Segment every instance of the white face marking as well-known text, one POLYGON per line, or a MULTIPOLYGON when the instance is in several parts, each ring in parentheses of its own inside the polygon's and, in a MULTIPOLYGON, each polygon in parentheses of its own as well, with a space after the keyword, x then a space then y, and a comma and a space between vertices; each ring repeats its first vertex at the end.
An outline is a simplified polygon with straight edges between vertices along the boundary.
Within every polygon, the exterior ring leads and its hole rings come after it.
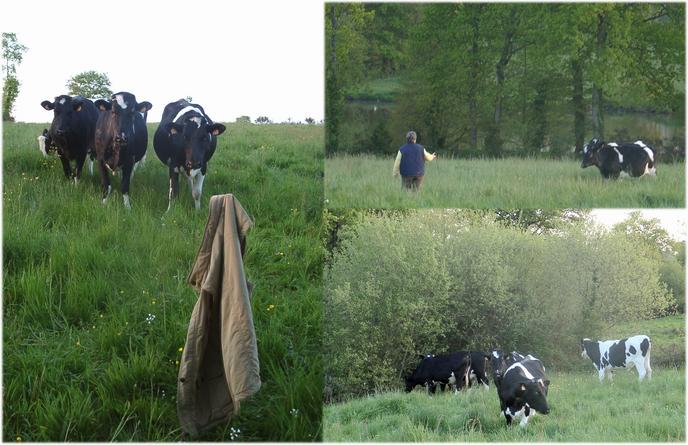
POLYGON ((499 358, 499 356, 497 352, 495 351, 493 351, 492 354, 495 358, 499 358))
POLYGON ((115 97, 116 100, 119 105, 122 109, 126 109, 127 107, 127 103, 126 103, 122 94, 117 94, 115 97))
POLYGON ((534 379, 534 376, 519 362, 517 362, 513 364, 505 371, 504 375, 506 375, 510 370, 515 368, 518 367, 522 370, 526 378, 532 380, 534 379))
POLYGON ((196 124, 197 128, 200 128, 201 124, 201 118, 197 116, 189 119, 189 121, 190 121, 196 124))
POLYGON ((176 115, 172 121, 175 122, 182 116, 186 113, 190 111, 194 111, 198 113, 200 115, 204 117, 205 117, 204 113, 201 112, 201 110, 195 107, 191 106, 187 106, 183 108, 176 114, 176 115))
POLYGON ((63 98, 61 99, 60 99, 59 103, 63 105, 65 105, 63 104, 67 101, 65 100, 67 99, 63 98))

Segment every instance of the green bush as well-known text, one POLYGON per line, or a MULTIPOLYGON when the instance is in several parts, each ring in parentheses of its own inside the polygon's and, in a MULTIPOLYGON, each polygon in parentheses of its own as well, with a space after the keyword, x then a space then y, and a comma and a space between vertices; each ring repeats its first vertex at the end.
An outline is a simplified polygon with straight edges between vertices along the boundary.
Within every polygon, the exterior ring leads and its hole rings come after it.
POLYGON ((659 263, 643 253, 646 247, 619 234, 586 233, 581 225, 544 235, 536 235, 506 227, 471 212, 423 211, 405 216, 368 216, 353 228, 345 227, 339 231, 341 243, 325 273, 325 341, 327 389, 335 397, 366 393, 380 387, 399 387, 403 375, 416 366, 418 354, 439 353, 462 349, 485 350, 495 347, 533 353, 544 360, 547 367, 570 368, 570 356, 577 354, 579 338, 599 335, 605 326, 636 318, 649 318, 663 314, 670 306, 670 294, 659 280, 659 263))

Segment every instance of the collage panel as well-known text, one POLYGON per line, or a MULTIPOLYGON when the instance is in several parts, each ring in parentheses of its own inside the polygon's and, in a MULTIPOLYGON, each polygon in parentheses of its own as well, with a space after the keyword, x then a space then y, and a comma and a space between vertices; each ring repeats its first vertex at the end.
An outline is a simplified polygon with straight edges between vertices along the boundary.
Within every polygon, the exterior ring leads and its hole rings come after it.
POLYGON ((335 210, 329 223, 328 250, 324 276, 324 305, 325 403, 323 415, 323 437, 326 442, 681 442, 685 440, 685 258, 686 216, 684 211, 598 209, 533 210, 409 209, 401 210, 335 210))
POLYGON ((685 204, 685 9, 684 3, 325 3, 326 128, 325 197, 332 208, 683 208, 685 204))
POLYGON ((246 442, 321 441, 322 383, 321 324, 323 125, 321 10, 318 5, 238 2, 121 2, 101 10, 85 0, 53 3, 28 1, 3 7, 2 28, 4 92, 2 137, 3 273, 2 314, 2 442, 246 442))

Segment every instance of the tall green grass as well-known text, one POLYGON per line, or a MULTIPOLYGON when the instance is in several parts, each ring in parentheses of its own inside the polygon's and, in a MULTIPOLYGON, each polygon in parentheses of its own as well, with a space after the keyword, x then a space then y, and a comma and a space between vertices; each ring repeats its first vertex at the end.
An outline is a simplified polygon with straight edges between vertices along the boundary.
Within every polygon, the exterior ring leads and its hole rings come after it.
POLYGON ((499 399, 493 386, 488 390, 474 388, 455 395, 449 392, 430 397, 418 387, 413 393, 389 392, 324 407, 323 425, 325 441, 378 441, 509 442, 555 441, 616 442, 685 442, 685 375, 683 369, 669 368, 655 368, 652 380, 638 384, 636 372, 616 371, 613 383, 600 384, 595 373, 552 373, 548 399, 550 414, 532 417, 526 428, 521 429, 516 422, 508 428, 500 410, 499 399))
MULTIPOLYGON (((106 205, 101 205, 99 178, 85 172, 78 186, 65 179, 58 159, 43 159, 35 141, 45 124, 6 124, 4 128, 3 170, 4 275, 3 322, 3 440, 10 441, 176 441, 182 439, 176 414, 176 379, 187 326, 197 295, 186 283, 207 219, 207 203, 212 194, 233 193, 256 221, 248 237, 245 267, 248 279, 256 285, 252 299, 263 385, 260 391, 242 405, 241 413, 225 426, 200 438, 204 440, 312 441, 321 439, 322 362, 320 358, 322 253, 319 238, 322 203, 322 164, 323 130, 321 126, 229 124, 210 163, 200 211, 195 211, 188 185, 182 180, 179 200, 167 214, 168 171, 153 153, 152 137, 156 125, 150 125, 147 163, 134 174, 130 192, 133 209, 127 212, 117 190, 106 205)), ((113 188, 119 190, 120 178, 115 178, 113 188)))
POLYGON ((370 156, 354 156, 346 155, 325 159, 325 197, 329 208, 416 208, 420 207, 449 208, 542 208, 645 207, 683 207, 685 203, 685 164, 658 164, 658 177, 629 178, 616 181, 604 181, 596 167, 581 169, 579 162, 538 159, 440 159, 426 164, 425 182, 421 193, 410 193, 401 190, 400 179, 392 177, 393 157, 386 159, 370 156))

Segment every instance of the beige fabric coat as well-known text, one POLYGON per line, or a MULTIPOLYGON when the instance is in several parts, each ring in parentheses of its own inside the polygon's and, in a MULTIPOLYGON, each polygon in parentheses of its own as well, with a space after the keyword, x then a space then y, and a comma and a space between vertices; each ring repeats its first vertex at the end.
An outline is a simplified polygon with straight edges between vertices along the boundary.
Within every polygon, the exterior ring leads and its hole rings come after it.
POLYGON ((203 239, 188 281, 200 294, 190 319, 186 341, 180 364, 177 397, 177 410, 182 429, 193 437, 229 419, 240 410, 240 402, 258 391, 260 387, 259 362, 250 301, 251 285, 245 279, 242 257, 245 250, 246 234, 253 223, 237 199, 232 194, 211 196, 209 207, 209 216, 203 239))

